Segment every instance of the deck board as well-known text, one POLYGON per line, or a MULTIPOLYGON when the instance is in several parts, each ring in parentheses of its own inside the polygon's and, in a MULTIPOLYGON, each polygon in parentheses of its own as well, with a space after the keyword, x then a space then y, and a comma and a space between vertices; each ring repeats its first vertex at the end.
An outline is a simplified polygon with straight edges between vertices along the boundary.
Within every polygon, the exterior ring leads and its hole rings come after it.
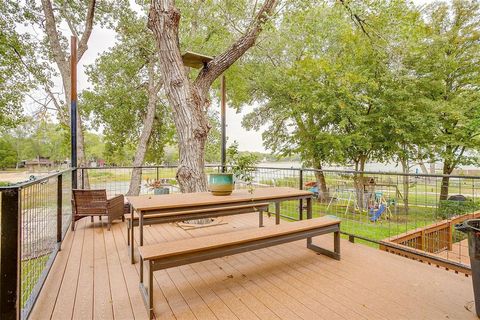
MULTIPOLYGON (((85 233, 85 219, 84 219, 77 223, 76 224, 76 229, 70 254, 66 262, 66 268, 61 281, 61 286, 56 298, 53 302, 54 304, 52 307, 53 311, 52 318, 59 319, 70 319, 72 316, 75 304, 75 299, 80 268, 82 257, 83 248, 85 233)), ((54 281, 60 275, 50 272, 47 281, 54 281)), ((37 319, 46 319, 48 315, 39 314, 37 319)), ((37 314, 33 311, 32 317, 36 318, 37 314)), ((36 309, 39 304, 35 304, 35 309, 36 309)), ((56 259, 55 264, 60 263, 56 259)), ((43 290, 40 297, 44 294, 43 290)))
MULTIPOLYGON (((101 271, 95 269, 94 260, 94 251, 95 245, 94 238, 95 226, 92 227, 85 228, 85 232, 80 263, 80 267, 79 271, 73 316, 73 319, 93 319, 94 309, 94 299, 96 290, 101 290, 103 289, 94 287, 94 279, 95 271, 101 271)), ((102 298, 107 301, 111 300, 109 295, 102 298)), ((102 245, 102 243, 97 243, 99 249, 102 245)), ((106 277, 109 275, 105 274, 102 276, 106 277)))
MULTIPOLYGON (((305 248, 305 240, 236 255, 154 272, 154 311, 157 319, 385 319, 475 319, 475 315, 464 306, 472 307, 473 295, 471 279, 362 245, 341 240, 342 260, 338 261, 319 255, 305 248)), ((139 263, 130 264, 126 239, 126 225, 120 222, 114 224, 111 231, 107 231, 106 226, 97 220, 92 224, 89 219, 82 219, 77 225, 77 231, 68 233, 30 319, 146 319, 147 315, 138 287, 139 263)), ((154 244, 164 241, 193 238, 218 233, 258 227, 258 214, 248 214, 222 218, 227 224, 186 231, 173 224, 145 226, 145 244, 154 244)), ((333 236, 325 235, 314 239, 320 246, 329 247, 333 246, 333 236)), ((274 224, 274 218, 264 218, 266 226, 274 224)))

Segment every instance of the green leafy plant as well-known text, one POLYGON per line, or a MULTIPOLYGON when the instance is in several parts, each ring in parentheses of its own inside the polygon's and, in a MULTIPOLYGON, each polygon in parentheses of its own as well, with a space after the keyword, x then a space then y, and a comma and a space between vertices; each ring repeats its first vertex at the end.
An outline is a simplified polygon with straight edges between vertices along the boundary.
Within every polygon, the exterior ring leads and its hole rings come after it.
POLYGON ((460 215, 473 212, 480 209, 480 203, 468 199, 465 201, 443 200, 441 200, 438 209, 438 215, 443 219, 448 219, 454 216, 460 215))
POLYGON ((256 155, 249 152, 239 152, 238 147, 238 142, 235 141, 227 150, 227 173, 232 173, 235 177, 243 182, 245 182, 248 187, 249 192, 253 194, 254 186, 253 188, 254 173, 256 169, 255 167, 259 161, 258 157, 256 155))

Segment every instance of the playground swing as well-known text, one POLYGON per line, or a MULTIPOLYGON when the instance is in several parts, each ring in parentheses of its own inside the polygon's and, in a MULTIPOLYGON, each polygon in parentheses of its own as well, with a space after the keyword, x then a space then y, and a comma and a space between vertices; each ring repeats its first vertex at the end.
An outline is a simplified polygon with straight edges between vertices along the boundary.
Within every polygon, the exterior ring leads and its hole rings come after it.
POLYGON ((388 219, 392 219, 392 214, 389 207, 392 205, 396 205, 396 201, 394 198, 386 200, 383 192, 377 192, 379 191, 373 193, 373 198, 369 204, 369 209, 368 211, 370 218, 369 218, 371 222, 376 222, 381 220, 382 216, 384 216, 388 219))
POLYGON ((345 211, 344 214, 347 215, 349 209, 351 204, 355 212, 359 212, 361 211, 360 207, 357 202, 357 198, 354 190, 343 189, 345 190, 336 189, 331 198, 330 199, 329 203, 326 209, 328 213, 333 201, 340 201, 342 200, 347 202, 345 207, 345 211), (348 193, 348 198, 343 196, 346 194, 344 193, 348 193))

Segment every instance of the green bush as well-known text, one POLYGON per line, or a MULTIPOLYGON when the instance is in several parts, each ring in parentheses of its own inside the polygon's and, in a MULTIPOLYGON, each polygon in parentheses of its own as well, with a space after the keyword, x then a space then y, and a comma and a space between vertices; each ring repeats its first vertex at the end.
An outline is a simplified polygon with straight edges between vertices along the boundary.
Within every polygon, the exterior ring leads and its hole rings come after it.
POLYGON ((8 186, 11 184, 8 182, 0 181, 0 187, 8 186))
POLYGON ((480 203, 471 200, 463 201, 445 200, 441 200, 438 209, 438 214, 442 219, 446 219, 459 215, 473 212, 480 209, 480 203))

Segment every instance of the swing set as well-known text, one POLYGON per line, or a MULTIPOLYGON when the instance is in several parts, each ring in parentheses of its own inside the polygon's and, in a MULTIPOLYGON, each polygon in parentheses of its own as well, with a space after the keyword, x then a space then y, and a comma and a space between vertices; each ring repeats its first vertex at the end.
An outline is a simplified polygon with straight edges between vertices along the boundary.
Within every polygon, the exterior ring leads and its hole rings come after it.
POLYGON ((393 215, 391 207, 394 207, 393 212, 397 212, 397 199, 404 199, 396 184, 376 184, 374 178, 367 178, 368 183, 363 183, 363 193, 360 197, 358 194, 358 190, 338 187, 330 198, 326 211, 329 212, 329 210, 334 204, 334 202, 339 203, 343 202, 345 207, 344 215, 346 215, 350 212, 357 213, 367 213, 371 222, 383 221, 381 219, 391 219, 393 215), (380 187, 387 188, 387 191, 376 191, 375 187, 380 187), (360 198, 363 198, 362 205, 359 204, 360 198), (391 195, 392 191, 394 192, 394 196, 391 195), (395 189, 390 191, 391 187, 395 189))

